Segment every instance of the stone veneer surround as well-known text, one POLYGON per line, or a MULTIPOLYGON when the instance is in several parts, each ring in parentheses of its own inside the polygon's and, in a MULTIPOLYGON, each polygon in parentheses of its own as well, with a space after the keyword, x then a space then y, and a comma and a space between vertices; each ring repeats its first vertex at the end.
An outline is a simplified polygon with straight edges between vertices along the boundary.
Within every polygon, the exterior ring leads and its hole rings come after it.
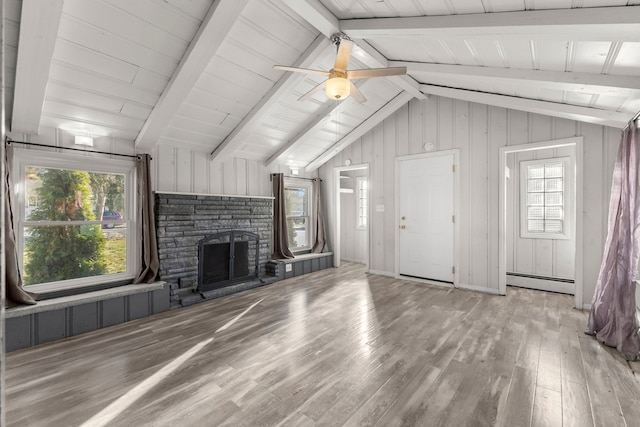
POLYGON ((236 230, 252 231, 258 234, 260 239, 259 275, 264 277, 266 270, 265 266, 271 255, 272 217, 273 198, 263 197, 226 196, 164 193, 158 192, 155 196, 155 209, 160 266, 159 279, 169 283, 172 289, 171 296, 173 306, 186 305, 180 302, 182 294, 196 289, 198 276, 198 242, 206 236, 223 231, 236 230))

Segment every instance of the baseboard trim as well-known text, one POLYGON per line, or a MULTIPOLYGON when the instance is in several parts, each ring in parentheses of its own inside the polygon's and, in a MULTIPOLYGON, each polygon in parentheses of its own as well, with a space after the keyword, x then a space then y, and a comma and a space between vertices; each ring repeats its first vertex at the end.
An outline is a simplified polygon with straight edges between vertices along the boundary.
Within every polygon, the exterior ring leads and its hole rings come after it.
POLYGON ((499 290, 497 289, 484 287, 480 286, 461 283, 458 286, 459 290, 460 289, 479 292, 486 293, 494 295, 500 295, 499 290))
POLYGON ((396 278, 396 275, 393 273, 388 272, 384 271, 369 269, 368 273, 370 274, 388 277, 395 278, 396 278))
POLYGON ((363 260, 359 260, 348 258, 341 258, 340 262, 347 262, 359 264, 365 264, 367 263, 363 260))
POLYGON ((394 277, 401 280, 409 281, 417 283, 430 285, 447 288, 451 288, 451 289, 455 288, 452 283, 436 281, 432 280, 419 278, 410 276, 399 275, 394 277))

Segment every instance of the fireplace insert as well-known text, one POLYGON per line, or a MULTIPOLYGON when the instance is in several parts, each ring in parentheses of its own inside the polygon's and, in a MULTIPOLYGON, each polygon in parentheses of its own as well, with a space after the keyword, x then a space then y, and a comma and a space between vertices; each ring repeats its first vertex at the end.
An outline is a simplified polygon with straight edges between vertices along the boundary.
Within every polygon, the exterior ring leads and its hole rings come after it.
POLYGON ((231 230, 209 235, 198 242, 198 291, 202 292, 225 287, 237 283, 253 279, 258 276, 259 268, 259 235, 253 232, 238 230, 231 230))

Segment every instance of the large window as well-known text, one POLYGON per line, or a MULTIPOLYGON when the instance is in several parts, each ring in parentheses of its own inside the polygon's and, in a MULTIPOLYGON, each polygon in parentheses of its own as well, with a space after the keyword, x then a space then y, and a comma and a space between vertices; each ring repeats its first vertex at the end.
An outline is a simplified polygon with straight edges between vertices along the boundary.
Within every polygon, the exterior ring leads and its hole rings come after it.
POLYGON ((36 292, 44 292, 57 289, 78 287, 133 277, 133 210, 132 192, 134 163, 130 161, 106 160, 102 159, 98 161, 87 158, 30 150, 16 150, 16 164, 14 168, 16 225, 17 243, 21 256, 21 269, 25 287, 36 292))
POLYGON ((313 238, 310 224, 311 214, 312 187, 310 181, 299 179, 285 180, 285 207, 289 240, 289 248, 294 253, 311 249, 313 238))
POLYGON ((570 238, 572 188, 570 158, 556 158, 543 160, 525 161, 520 163, 521 179, 521 236, 528 238, 565 239, 570 238))

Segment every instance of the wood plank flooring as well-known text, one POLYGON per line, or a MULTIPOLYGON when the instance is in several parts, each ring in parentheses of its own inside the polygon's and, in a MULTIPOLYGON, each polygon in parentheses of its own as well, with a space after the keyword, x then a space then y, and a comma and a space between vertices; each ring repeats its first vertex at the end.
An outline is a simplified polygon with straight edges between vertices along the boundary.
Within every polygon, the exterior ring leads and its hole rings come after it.
POLYGON ((325 270, 252 290, 10 354, 6 358, 6 419, 9 426, 325 426, 348 425, 385 426, 640 426, 640 383, 630 366, 615 352, 583 334, 587 314, 573 309, 571 296, 513 288, 504 297, 426 285, 364 273, 361 265, 345 263, 341 268, 325 270), (94 416, 102 411, 109 416, 102 425, 94 416), (261 302, 238 319, 239 315, 262 298, 261 302), (178 364, 189 350, 196 353, 178 364), (236 322, 222 330, 218 330, 235 318, 236 322))

